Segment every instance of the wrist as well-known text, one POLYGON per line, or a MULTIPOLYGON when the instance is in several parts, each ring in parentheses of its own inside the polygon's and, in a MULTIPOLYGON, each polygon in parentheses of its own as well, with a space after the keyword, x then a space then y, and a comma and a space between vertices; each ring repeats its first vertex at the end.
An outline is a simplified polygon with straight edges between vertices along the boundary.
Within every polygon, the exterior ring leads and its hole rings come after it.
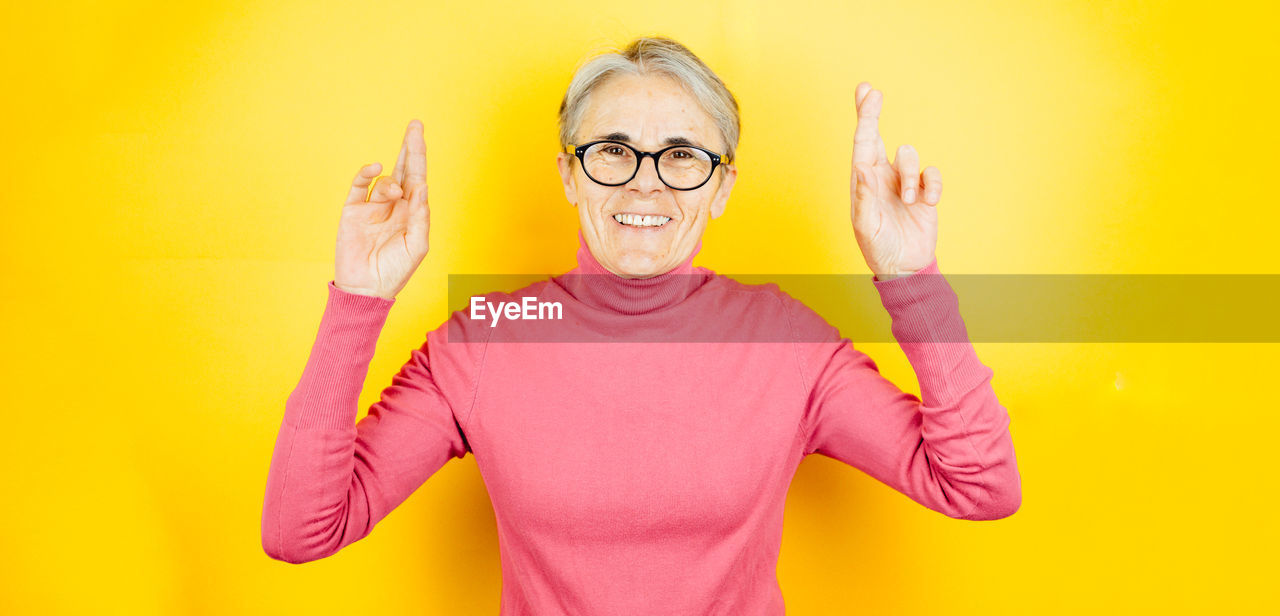
POLYGON ((922 267, 911 269, 888 268, 883 271, 878 271, 873 267, 874 279, 877 282, 881 282, 895 279, 908 277, 921 272, 928 270, 936 264, 936 255, 929 263, 922 267))
POLYGON ((356 295, 360 295, 372 297, 376 297, 389 300, 395 300, 394 296, 390 297, 379 293, 373 290, 355 287, 349 287, 334 281, 334 287, 343 292, 356 295))
POLYGON ((910 276, 920 270, 912 271, 886 273, 874 273, 874 279, 878 281, 883 281, 910 276))

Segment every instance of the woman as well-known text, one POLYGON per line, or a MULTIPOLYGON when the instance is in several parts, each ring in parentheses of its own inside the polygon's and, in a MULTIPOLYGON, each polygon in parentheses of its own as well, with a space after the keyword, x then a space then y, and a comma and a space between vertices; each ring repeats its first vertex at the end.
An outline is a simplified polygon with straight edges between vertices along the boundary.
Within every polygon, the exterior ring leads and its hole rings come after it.
POLYGON ((297 563, 324 558, 362 537, 449 460, 473 453, 495 508, 503 576, 502 614, 782 614, 785 608, 776 576, 786 490, 803 456, 819 453, 853 465, 925 506, 952 517, 977 520, 1006 517, 1020 507, 1020 483, 1006 413, 989 385, 993 372, 979 361, 965 334, 955 294, 939 274, 934 253, 941 182, 937 168, 919 169, 915 151, 903 145, 890 165, 876 127, 882 96, 865 82, 856 89, 858 122, 853 151, 852 224, 878 292, 921 385, 920 399, 881 377, 875 363, 806 306, 771 285, 748 286, 691 264, 708 221, 722 215, 736 176, 737 102, 716 76, 689 50, 668 38, 641 38, 578 69, 560 106, 562 152, 557 159, 567 199, 576 207, 580 225, 577 269, 516 291, 484 296, 494 304, 531 297, 563 307, 560 321, 496 321, 461 310, 429 335, 357 425, 358 398, 377 339, 394 299, 429 250, 425 149, 420 122, 410 122, 394 172, 369 186, 381 170, 377 162, 359 170, 342 211, 335 271, 316 342, 300 381, 288 400, 268 479, 262 529, 263 548, 272 558, 297 563))

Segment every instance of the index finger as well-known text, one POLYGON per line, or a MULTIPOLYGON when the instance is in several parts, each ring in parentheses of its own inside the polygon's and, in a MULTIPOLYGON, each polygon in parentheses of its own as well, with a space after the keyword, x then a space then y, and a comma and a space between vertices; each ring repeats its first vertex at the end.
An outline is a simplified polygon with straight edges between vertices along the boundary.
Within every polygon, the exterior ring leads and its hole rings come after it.
MULTIPOLYGON (((881 108, 882 96, 879 90, 870 89, 857 105, 858 117, 854 139, 854 163, 861 163, 874 164, 877 158, 880 140, 878 129, 878 120, 881 108)), ((859 84, 859 90, 863 90, 863 84, 859 84)))
POLYGON ((410 122, 410 136, 408 136, 408 150, 406 186, 417 186, 426 184, 426 173, 425 144, 423 134, 423 125, 416 119, 410 122))
POLYGON ((345 202, 346 205, 358 204, 367 202, 369 191, 369 187, 372 181, 382 169, 380 163, 375 162, 364 166, 360 169, 352 183, 348 196, 345 202))

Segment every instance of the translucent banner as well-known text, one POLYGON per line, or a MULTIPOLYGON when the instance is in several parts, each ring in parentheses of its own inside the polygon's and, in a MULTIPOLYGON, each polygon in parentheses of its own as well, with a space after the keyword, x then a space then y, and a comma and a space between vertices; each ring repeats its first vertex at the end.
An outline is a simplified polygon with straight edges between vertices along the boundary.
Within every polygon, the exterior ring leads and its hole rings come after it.
POLYGON ((1094 274, 1011 275, 919 274, 875 285, 870 275, 723 275, 733 280, 688 280, 692 293, 672 278, 663 283, 682 299, 669 305, 642 293, 605 309, 580 300, 569 290, 583 284, 606 294, 617 281, 591 275, 557 276, 485 274, 449 276, 449 309, 483 318, 489 342, 802 342, 826 339, 822 334, 797 328, 780 311, 778 300, 761 301, 771 296, 772 285, 812 309, 852 342, 1188 343, 1280 343, 1280 275, 1220 274, 1094 274), (620 309, 630 317, 624 329, 608 314, 620 309), (891 318, 890 305, 902 323, 896 329, 891 318), (955 306, 962 321, 945 317, 955 306))

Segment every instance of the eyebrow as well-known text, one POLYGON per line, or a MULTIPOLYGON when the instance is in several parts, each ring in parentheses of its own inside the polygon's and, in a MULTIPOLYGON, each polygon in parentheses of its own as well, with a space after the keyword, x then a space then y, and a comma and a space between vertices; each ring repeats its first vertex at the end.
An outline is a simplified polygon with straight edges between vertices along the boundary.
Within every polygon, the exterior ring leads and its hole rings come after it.
MULTIPOLYGON (((620 132, 613 132, 608 134, 597 136, 592 138, 593 141, 603 140, 618 141, 633 143, 627 134, 620 132)), ((684 136, 669 136, 662 141, 663 146, 671 145, 688 145, 695 146, 699 145, 684 136)))

